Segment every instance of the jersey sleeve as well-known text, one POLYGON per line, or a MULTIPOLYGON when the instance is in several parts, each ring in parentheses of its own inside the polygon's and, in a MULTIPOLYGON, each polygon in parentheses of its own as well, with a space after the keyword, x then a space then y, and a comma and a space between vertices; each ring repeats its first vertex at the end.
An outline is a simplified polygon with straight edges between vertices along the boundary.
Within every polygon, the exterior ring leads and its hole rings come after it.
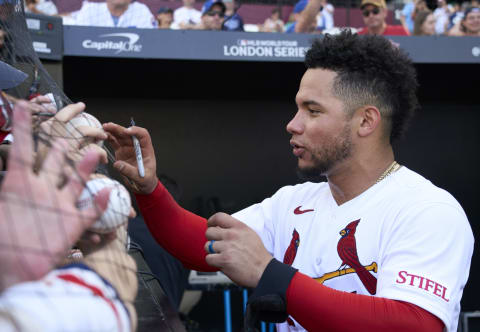
POLYGON ((418 203, 400 213, 390 230, 385 230, 383 234, 390 234, 382 239, 381 247, 384 254, 379 266, 377 290, 377 296, 408 302, 423 308, 441 319, 449 331, 456 331, 457 320, 460 310, 460 301, 464 287, 467 282, 473 250, 473 235, 467 219, 463 211, 458 205, 443 203, 418 203))
POLYGON ((278 213, 278 204, 283 193, 281 188, 275 195, 262 201, 261 203, 255 204, 240 211, 232 215, 235 218, 241 221, 254 230, 260 237, 265 247, 270 254, 274 255, 273 243, 275 234, 274 225, 275 214, 278 213))

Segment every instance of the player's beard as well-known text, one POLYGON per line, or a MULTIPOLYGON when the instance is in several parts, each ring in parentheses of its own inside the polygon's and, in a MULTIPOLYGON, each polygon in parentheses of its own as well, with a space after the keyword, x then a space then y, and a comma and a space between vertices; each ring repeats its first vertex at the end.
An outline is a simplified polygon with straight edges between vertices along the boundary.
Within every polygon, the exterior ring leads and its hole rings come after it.
POLYGON ((352 143, 350 125, 346 124, 344 128, 340 134, 326 144, 324 144, 318 149, 311 151, 311 159, 312 165, 304 167, 297 166, 297 175, 302 180, 316 182, 321 181, 322 177, 328 175, 329 171, 338 163, 346 159, 351 155, 352 147, 352 143))

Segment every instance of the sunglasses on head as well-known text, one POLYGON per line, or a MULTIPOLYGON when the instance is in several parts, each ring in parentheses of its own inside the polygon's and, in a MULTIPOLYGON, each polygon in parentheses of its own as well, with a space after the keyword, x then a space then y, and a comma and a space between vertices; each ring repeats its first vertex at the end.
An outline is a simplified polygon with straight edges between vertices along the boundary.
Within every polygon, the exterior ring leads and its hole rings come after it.
POLYGON ((224 14, 220 11, 210 11, 206 13, 208 16, 212 16, 212 17, 216 15, 218 15, 220 18, 224 16, 224 14))
POLYGON ((376 7, 371 10, 370 11, 365 9, 365 10, 362 11, 362 13, 364 17, 368 17, 370 14, 374 14, 375 15, 379 14, 380 10, 378 7, 376 7))

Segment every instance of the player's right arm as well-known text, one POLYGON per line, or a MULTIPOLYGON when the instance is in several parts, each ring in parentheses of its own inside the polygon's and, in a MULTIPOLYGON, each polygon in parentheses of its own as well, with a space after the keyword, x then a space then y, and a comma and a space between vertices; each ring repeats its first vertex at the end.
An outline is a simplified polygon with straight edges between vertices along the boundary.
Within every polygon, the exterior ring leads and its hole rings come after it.
POLYGON ((156 159, 150 135, 146 129, 135 126, 128 128, 112 123, 107 123, 102 126, 108 135, 108 140, 114 149, 116 161, 112 166, 128 179, 127 184, 135 194, 140 211, 152 235, 161 246, 178 259, 188 268, 201 271, 212 271, 217 269, 208 265, 205 260, 206 253, 203 249, 206 241, 205 233, 207 229, 207 220, 181 208, 158 179, 156 173, 156 159), (132 139, 132 135, 136 136, 140 144, 144 164, 145 174, 143 178, 139 176, 137 161, 132 139))

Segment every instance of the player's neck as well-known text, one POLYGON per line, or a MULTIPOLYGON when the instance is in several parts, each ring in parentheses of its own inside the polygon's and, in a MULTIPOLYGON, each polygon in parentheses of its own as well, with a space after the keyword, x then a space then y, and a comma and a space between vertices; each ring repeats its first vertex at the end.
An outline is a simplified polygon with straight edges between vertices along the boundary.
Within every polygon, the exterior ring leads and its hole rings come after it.
POLYGON ((108 10, 110 11, 111 15, 119 17, 119 16, 123 15, 128 8, 129 4, 125 5, 113 5, 109 3, 107 3, 108 10))
POLYGON ((378 182, 393 163, 394 159, 393 150, 390 148, 382 153, 374 154, 365 158, 358 158, 349 160, 328 175, 327 176, 328 181, 332 195, 338 205, 340 205, 356 197, 378 182))

